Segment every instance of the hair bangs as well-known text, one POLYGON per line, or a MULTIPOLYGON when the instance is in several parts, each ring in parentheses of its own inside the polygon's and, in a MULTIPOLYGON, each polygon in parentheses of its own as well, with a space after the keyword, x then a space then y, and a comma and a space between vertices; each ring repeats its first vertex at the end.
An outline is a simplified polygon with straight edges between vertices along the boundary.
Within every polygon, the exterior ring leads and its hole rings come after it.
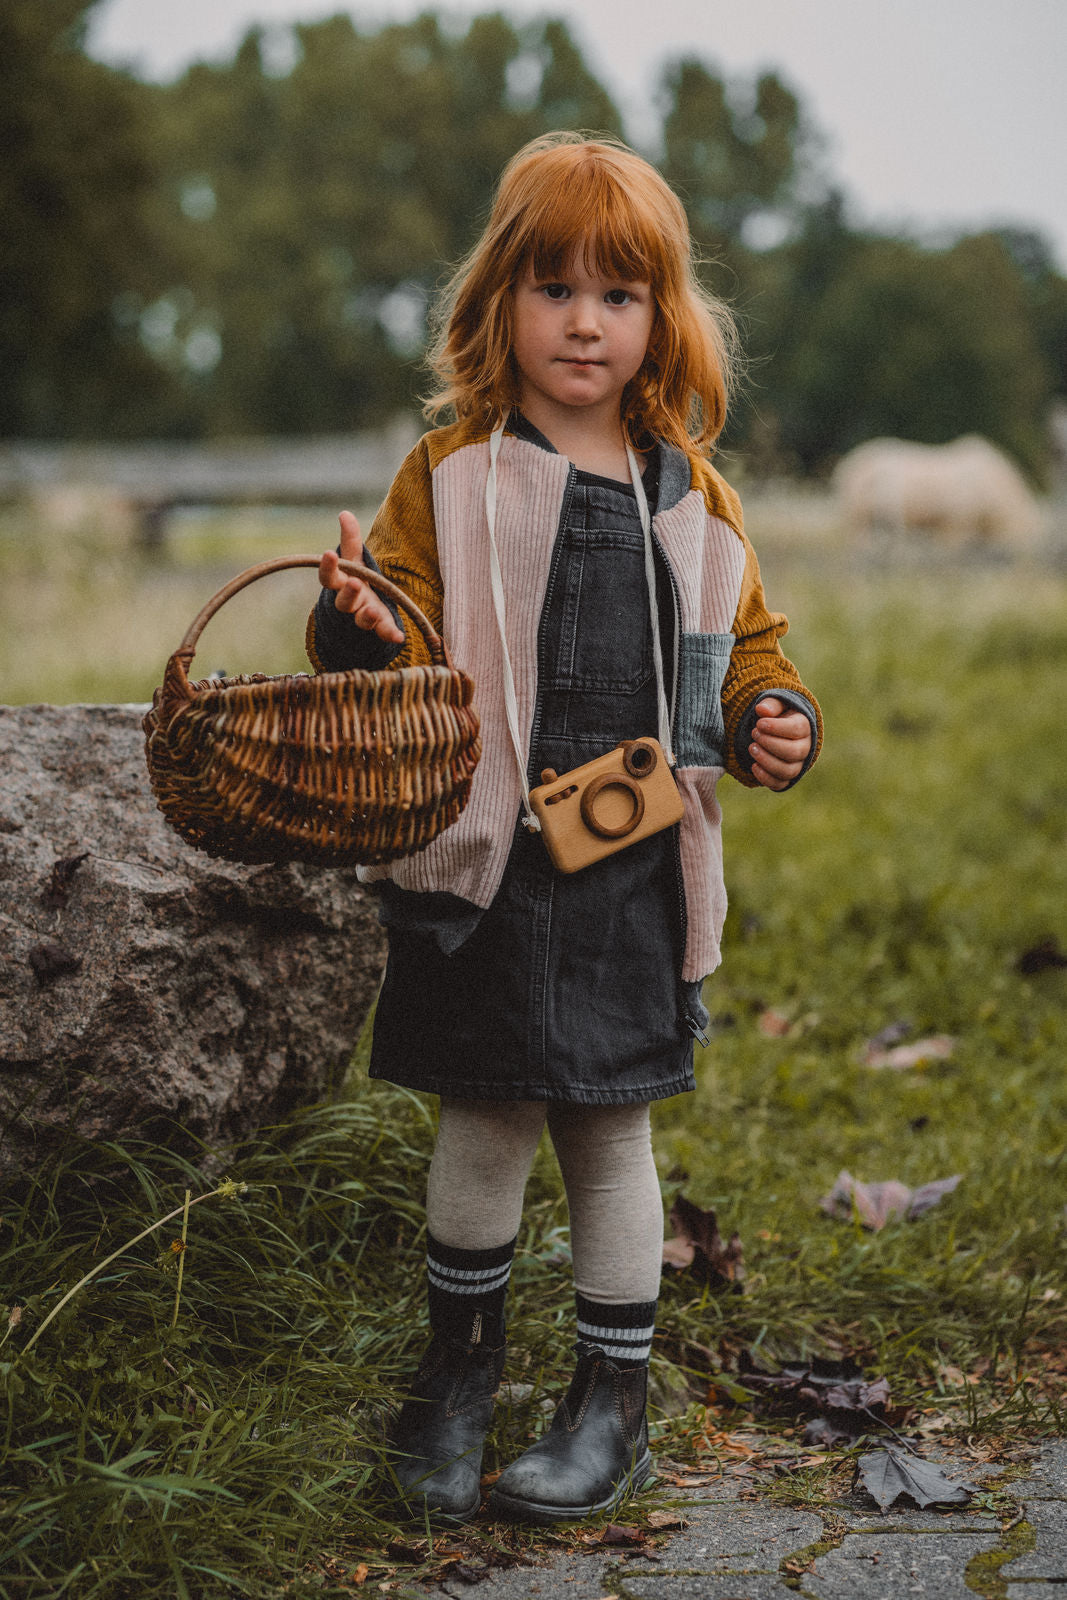
POLYGON ((532 208, 525 218, 524 238, 517 240, 517 272, 529 267, 539 279, 563 273, 569 262, 580 255, 586 268, 606 277, 624 281, 653 283, 662 276, 660 265, 662 246, 657 243, 657 229, 622 186, 598 165, 589 164, 568 174, 565 183, 546 186, 543 203, 532 208))

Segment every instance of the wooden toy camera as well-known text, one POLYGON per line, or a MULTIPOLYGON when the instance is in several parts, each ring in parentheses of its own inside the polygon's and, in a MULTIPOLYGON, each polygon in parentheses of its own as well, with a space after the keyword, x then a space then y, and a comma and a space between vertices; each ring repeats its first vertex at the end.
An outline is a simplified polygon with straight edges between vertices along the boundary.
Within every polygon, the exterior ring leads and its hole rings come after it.
POLYGON ((683 812, 682 798, 661 745, 653 738, 625 741, 610 752, 559 776, 550 767, 541 773, 541 784, 531 791, 531 803, 541 825, 543 839, 555 867, 563 873, 573 873, 681 820, 683 812))

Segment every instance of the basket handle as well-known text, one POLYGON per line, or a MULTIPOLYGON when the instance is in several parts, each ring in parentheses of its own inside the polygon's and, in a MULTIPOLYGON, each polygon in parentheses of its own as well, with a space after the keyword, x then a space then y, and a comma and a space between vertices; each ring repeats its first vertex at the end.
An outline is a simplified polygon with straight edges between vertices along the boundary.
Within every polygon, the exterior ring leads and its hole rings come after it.
MULTIPOLYGON (((208 601, 188 628, 175 654, 188 668, 204 627, 222 606, 238 592, 260 578, 276 571, 300 567, 319 567, 322 556, 310 555, 296 555, 277 558, 257 564, 243 571, 231 580, 208 601)), ((339 569, 348 575, 362 579, 379 594, 390 600, 409 615, 422 634, 434 664, 452 668, 452 662, 444 642, 420 608, 402 590, 383 575, 357 562, 338 560, 339 569)))

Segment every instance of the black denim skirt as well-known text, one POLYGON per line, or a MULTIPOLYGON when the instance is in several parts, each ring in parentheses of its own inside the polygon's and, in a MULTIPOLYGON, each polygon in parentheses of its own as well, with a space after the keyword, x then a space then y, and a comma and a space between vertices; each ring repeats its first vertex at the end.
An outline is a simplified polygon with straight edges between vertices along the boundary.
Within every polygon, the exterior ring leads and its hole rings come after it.
POLYGON ((692 986, 680 984, 674 828, 570 876, 554 871, 540 838, 518 831, 501 889, 468 940, 447 956, 431 934, 392 925, 386 974, 375 1017, 371 1074, 417 1089, 460 1098, 527 1099, 612 1104, 655 1100, 693 1087, 693 1041, 686 1014, 692 986))

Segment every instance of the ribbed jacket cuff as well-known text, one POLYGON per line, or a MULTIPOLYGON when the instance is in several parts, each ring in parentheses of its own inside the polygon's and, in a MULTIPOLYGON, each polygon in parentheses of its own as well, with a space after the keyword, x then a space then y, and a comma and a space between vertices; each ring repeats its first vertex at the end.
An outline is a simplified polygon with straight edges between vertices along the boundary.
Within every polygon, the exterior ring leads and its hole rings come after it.
MULTIPOLYGON (((349 613, 339 611, 334 603, 334 591, 322 588, 313 612, 309 629, 308 654, 315 666, 321 671, 381 670, 388 666, 404 647, 403 643, 381 639, 376 633, 359 627, 349 613)), ((405 621, 391 601, 384 601, 400 628, 405 630, 405 621)), ((364 564, 373 571, 380 572, 379 566, 365 548, 363 555, 364 564)))
POLYGON ((767 696, 773 696, 792 709, 802 712, 808 720, 811 733, 811 748, 800 773, 785 788, 791 788, 804 776, 814 762, 817 751, 819 733, 818 724, 814 707, 807 697, 795 691, 780 687, 762 691, 754 697, 741 719, 735 734, 734 751, 739 766, 748 774, 752 774, 753 762, 749 748, 756 723, 759 719, 756 708, 767 696))

